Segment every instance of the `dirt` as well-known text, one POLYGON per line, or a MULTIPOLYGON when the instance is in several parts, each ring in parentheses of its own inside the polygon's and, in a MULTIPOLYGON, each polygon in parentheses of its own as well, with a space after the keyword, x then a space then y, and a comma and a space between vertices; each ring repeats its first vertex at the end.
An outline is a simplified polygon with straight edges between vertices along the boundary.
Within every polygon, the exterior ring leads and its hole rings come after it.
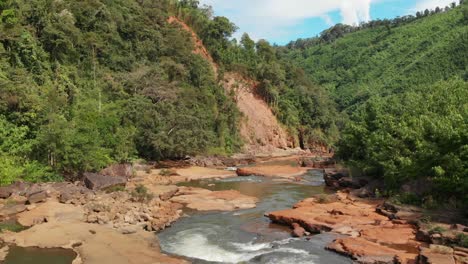
POLYGON ((228 93, 233 91, 238 109, 244 115, 240 125, 240 133, 245 142, 244 152, 254 155, 261 155, 267 153, 275 153, 293 146, 292 141, 285 130, 279 122, 266 102, 256 95, 257 83, 253 81, 243 77, 239 74, 230 72, 225 74, 223 86, 228 93))
MULTIPOLYGON (((254 155, 281 155, 282 151, 294 146, 293 140, 279 122, 271 109, 265 101, 257 95, 256 91, 258 83, 235 72, 229 72, 224 74, 224 78, 221 83, 227 93, 234 92, 236 105, 243 115, 240 125, 240 134, 245 144, 242 152, 254 155)), ((212 67, 216 76, 218 72, 218 67, 201 40, 195 32, 185 23, 176 17, 169 17, 168 23, 178 23, 183 29, 191 34, 194 45, 193 53, 200 55, 208 61, 212 67)))

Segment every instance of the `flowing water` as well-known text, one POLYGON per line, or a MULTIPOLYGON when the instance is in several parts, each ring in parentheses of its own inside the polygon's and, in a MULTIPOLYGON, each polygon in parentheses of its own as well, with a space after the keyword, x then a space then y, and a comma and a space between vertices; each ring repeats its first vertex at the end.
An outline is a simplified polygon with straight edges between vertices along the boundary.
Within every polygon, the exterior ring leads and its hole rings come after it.
POLYGON ((291 208, 298 201, 316 194, 324 193, 322 172, 318 170, 312 170, 303 177, 303 182, 299 183, 288 182, 283 180, 259 177, 241 177, 217 180, 204 180, 181 184, 185 186, 199 187, 214 190, 238 190, 242 193, 260 198, 256 208, 232 212, 221 212, 201 213, 186 211, 189 216, 178 221, 171 227, 158 234, 162 250, 166 253, 185 257, 194 263, 294 263, 321 263, 330 264, 353 263, 348 259, 328 251, 324 250, 325 245, 337 237, 332 234, 323 234, 312 236, 309 241, 305 238, 291 238, 289 228, 273 224, 264 216, 266 212, 291 208))

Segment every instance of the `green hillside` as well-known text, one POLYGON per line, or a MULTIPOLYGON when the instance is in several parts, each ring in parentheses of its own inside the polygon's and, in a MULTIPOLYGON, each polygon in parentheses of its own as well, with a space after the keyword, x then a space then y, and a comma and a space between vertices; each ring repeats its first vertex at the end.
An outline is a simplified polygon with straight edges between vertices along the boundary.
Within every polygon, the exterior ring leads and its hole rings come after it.
POLYGON ((367 175, 385 178, 389 187, 396 187, 413 179, 426 178, 435 183, 438 189, 433 195, 445 198, 468 199, 468 12, 466 3, 446 11, 406 18, 367 24, 364 29, 357 30, 341 25, 326 31, 318 38, 294 41, 281 50, 284 59, 291 60, 304 69, 309 77, 329 91, 347 121, 341 132, 341 139, 338 145, 338 156, 350 164, 359 168, 367 175))
POLYGON ((80 172, 96 170, 114 162, 124 162, 140 157, 148 159, 175 158, 198 153, 230 153, 238 150, 241 145, 236 126, 239 114, 232 100, 225 96, 223 88, 219 86, 210 65, 200 56, 192 53, 193 45, 191 36, 177 25, 165 22, 177 7, 174 1, 104 1, 7 0, 0 3, 0 184, 6 184, 18 178, 35 181, 53 179, 60 173, 75 178, 80 172))
POLYGON ((341 109, 345 109, 362 102, 374 94, 388 94, 396 92, 402 92, 412 87, 428 85, 441 80, 446 80, 457 76, 463 79, 468 79, 468 16, 466 8, 458 7, 443 13, 434 14, 407 22, 386 21, 387 26, 382 25, 347 34, 330 43, 325 41, 303 40, 289 44, 285 57, 294 60, 315 82, 328 88, 338 102, 341 109))
POLYGON ((17 179, 32 181, 57 180, 62 174, 72 179, 79 178, 82 172, 95 171, 115 162, 128 162, 138 158, 153 160, 184 157, 188 155, 231 154, 240 151, 243 144, 238 129, 240 115, 232 95, 226 95, 219 81, 225 71, 235 71, 259 81, 259 91, 294 136, 301 139, 300 145, 325 144, 336 140, 338 131, 334 123, 336 111, 327 94, 321 87, 312 84, 296 66, 278 60, 275 49, 266 41, 253 42, 246 34, 239 43, 230 39, 236 28, 226 17, 214 17, 210 8, 199 7, 198 1, 164 0, 160 1, 110 0, 63 1, 49 0, 0 0, 0 184, 8 184, 17 179), (215 76, 211 64, 203 57, 193 53, 194 45, 192 35, 179 24, 167 22, 170 16, 176 16, 195 30, 219 66, 219 76, 215 76))

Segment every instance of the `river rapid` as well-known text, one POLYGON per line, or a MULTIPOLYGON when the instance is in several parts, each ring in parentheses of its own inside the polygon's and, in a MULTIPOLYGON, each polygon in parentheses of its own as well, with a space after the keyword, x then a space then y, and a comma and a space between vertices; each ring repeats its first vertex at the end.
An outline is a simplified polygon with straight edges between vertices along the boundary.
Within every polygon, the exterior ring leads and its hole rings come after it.
POLYGON ((181 219, 170 227, 158 234, 162 251, 168 254, 184 257, 194 263, 299 263, 319 263, 332 264, 353 263, 349 259, 325 250, 324 246, 337 237, 333 234, 321 234, 306 238, 292 238, 290 234, 291 230, 286 227, 270 223, 269 219, 263 216, 266 212, 292 208, 293 204, 312 195, 325 193, 322 170, 310 170, 299 184, 281 179, 258 177, 240 177, 216 180, 203 180, 180 184, 182 186, 199 187, 215 191, 220 190, 237 190, 244 194, 257 197, 259 201, 256 208, 231 212, 215 212, 203 213, 192 211, 186 211, 187 216, 181 219))

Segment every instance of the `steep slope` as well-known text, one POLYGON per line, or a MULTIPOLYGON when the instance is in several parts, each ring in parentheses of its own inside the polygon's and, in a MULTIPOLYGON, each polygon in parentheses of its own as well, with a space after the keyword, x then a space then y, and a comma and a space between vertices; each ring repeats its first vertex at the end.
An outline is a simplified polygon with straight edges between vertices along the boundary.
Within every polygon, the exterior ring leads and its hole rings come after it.
POLYGON ((468 51, 468 11, 465 2, 465 7, 459 6, 443 13, 435 14, 405 22, 388 21, 387 25, 374 26, 351 33, 332 41, 324 41, 323 37, 319 39, 302 40, 291 43, 285 53, 285 58, 295 61, 317 83, 328 88, 335 98, 342 110, 362 103, 370 96, 380 94, 388 94, 401 92, 416 86, 424 86, 456 76, 467 79, 468 51))
POLYGON ((280 124, 270 108, 265 101, 258 97, 255 90, 257 86, 255 82, 243 77, 237 73, 231 72, 224 75, 224 86, 227 92, 233 92, 237 106, 244 116, 240 126, 240 132, 245 144, 245 151, 252 154, 268 153, 272 153, 279 149, 285 149, 293 146, 285 130, 280 124))
MULTIPOLYGON (((222 84, 228 94, 232 92, 234 96, 236 104, 243 116, 239 125, 241 136, 244 142, 243 152, 250 154, 257 155, 273 154, 278 151, 293 147, 293 142, 288 135, 285 129, 281 126, 273 112, 267 103, 256 94, 258 94, 256 90, 258 85, 254 80, 244 77, 240 74, 235 72, 226 72, 223 77, 222 84)), ((202 41, 192 29, 185 23, 176 17, 171 16, 168 20, 169 23, 177 23, 192 36, 194 47, 193 53, 200 55, 206 59, 211 65, 216 75, 218 72, 218 67, 210 54, 204 46, 202 41)))

